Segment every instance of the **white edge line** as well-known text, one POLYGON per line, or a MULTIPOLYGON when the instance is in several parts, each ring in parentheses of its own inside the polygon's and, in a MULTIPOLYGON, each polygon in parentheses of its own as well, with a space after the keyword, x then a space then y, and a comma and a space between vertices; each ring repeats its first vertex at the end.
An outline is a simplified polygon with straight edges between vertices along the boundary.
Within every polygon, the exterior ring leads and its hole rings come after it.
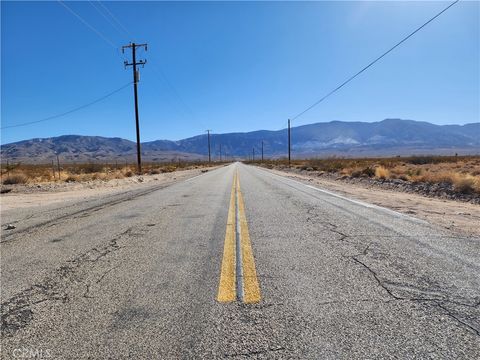
POLYGON ((320 192, 325 193, 331 196, 339 198, 364 207, 380 210, 391 214, 398 217, 402 217, 418 223, 429 224, 427 221, 416 218, 387 208, 357 200, 351 199, 333 192, 316 187, 311 185, 305 184, 303 182, 292 179, 287 176, 282 176, 267 170, 261 169, 258 166, 257 168, 263 171, 278 177, 300 184, 304 186, 320 192))

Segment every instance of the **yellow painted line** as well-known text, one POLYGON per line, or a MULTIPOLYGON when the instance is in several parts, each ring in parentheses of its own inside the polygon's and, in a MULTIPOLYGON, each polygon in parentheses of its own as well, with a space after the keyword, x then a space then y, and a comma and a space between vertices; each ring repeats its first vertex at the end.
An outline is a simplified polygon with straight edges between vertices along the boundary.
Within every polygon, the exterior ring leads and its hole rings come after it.
POLYGON ((257 277, 252 247, 249 235, 244 203, 240 187, 239 177, 237 175, 236 179, 237 185, 238 203, 240 232, 242 259, 243 285, 243 303, 256 303, 261 300, 261 296, 259 283, 257 277))
POLYGON ((235 173, 231 191, 230 202, 228 214, 225 239, 224 244, 224 250, 221 269, 220 281, 217 298, 218 302, 231 302, 236 300, 236 257, 235 253, 236 237, 236 211, 235 202, 237 174, 235 173))

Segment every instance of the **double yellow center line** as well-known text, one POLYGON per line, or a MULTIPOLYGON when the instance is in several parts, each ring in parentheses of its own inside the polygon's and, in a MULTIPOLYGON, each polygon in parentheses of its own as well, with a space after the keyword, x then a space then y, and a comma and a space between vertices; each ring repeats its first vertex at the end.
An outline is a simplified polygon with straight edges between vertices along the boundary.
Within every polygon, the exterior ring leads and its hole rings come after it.
POLYGON ((239 180, 238 171, 236 171, 232 185, 227 222, 223 256, 217 300, 220 302, 232 302, 238 300, 247 303, 255 303, 261 301, 260 289, 256 273, 254 260, 245 212, 245 208, 239 180))

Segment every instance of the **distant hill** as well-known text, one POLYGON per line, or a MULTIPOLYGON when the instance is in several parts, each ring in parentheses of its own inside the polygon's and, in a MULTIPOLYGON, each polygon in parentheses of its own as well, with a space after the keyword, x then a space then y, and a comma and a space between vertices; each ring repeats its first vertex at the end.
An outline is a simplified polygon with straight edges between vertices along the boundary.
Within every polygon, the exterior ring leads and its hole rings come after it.
MULTIPOLYGON (((436 125, 429 123, 410 120, 387 119, 382 121, 372 123, 335 121, 292 127, 292 150, 295 157, 336 155, 343 156, 373 156, 417 154, 480 154, 480 123, 461 125, 436 125)), ((47 162, 53 160, 57 154, 65 161, 83 162, 88 161, 134 161, 136 150, 135 143, 126 139, 90 136, 66 135, 58 137, 28 140, 2 145, 1 154, 3 160, 29 162, 47 162)), ((219 148, 221 143, 223 156, 242 158, 250 155, 254 146, 259 156, 263 140, 265 157, 284 157, 287 149, 287 128, 276 131, 263 130, 243 133, 211 134, 212 156, 219 158, 219 148)), ((173 159, 205 159, 208 154, 206 134, 176 141, 160 140, 142 143, 142 153, 146 161, 169 161, 173 159)))
MULTIPOLYGON (((12 162, 33 163, 46 163, 56 160, 57 153, 63 162, 75 162, 79 163, 84 162, 127 161, 132 162, 136 161, 136 143, 131 141, 120 138, 110 138, 95 136, 66 135, 62 136, 49 138, 38 138, 7 144, 1 146, 1 155, 3 163, 7 159, 12 162)), ((199 154, 186 154, 174 150, 150 151, 147 146, 141 150, 145 161, 163 162, 175 159, 192 160, 204 158, 199 154)))

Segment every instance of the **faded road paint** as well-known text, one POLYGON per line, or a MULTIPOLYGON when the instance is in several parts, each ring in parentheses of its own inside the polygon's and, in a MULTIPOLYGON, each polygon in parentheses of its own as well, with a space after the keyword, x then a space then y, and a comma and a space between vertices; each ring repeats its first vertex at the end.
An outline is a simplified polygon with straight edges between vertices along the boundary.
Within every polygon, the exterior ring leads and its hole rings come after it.
POLYGON ((260 287, 258 281, 245 211, 245 207, 243 197, 240 188, 240 184, 238 172, 235 172, 231 191, 224 246, 219 288, 217 298, 218 302, 231 302, 237 300, 247 303, 255 303, 261 301, 260 287))

